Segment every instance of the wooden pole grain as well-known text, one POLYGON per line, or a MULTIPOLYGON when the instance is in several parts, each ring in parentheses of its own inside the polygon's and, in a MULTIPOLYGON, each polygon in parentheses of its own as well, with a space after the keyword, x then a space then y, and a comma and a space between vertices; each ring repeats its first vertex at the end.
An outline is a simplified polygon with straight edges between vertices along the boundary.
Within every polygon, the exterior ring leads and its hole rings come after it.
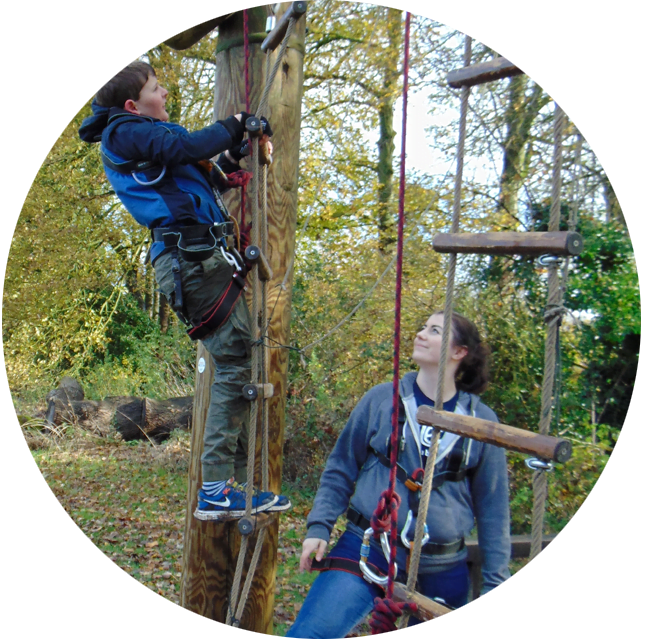
MULTIPOLYGON (((266 115, 273 128, 274 162, 268 168, 267 192, 269 241, 266 257, 273 273, 269 284, 268 308, 270 316, 267 333, 276 344, 289 344, 292 276, 283 281, 294 254, 297 195, 305 23, 303 18, 298 22, 271 90, 266 115)), ((193 518, 197 491, 200 486, 200 459, 211 376, 209 356, 200 342, 198 349, 198 361, 203 357, 206 365, 205 372, 196 374, 196 389, 194 410, 188 504, 185 531, 181 606, 220 622, 226 621, 227 607, 240 541, 237 522, 218 524, 200 522, 193 518)), ((216 89, 214 103, 214 118, 220 119, 245 110, 243 14, 238 12, 219 25, 219 42, 216 60, 216 89)), ((272 633, 278 538, 278 519, 274 519, 267 528, 260 559, 240 624, 243 629, 268 634, 272 633)), ((269 489, 278 493, 281 487, 288 353, 286 349, 271 349, 268 377, 275 393, 266 403, 269 416, 269 489)), ((251 50, 249 64, 252 113, 256 110, 264 87, 266 56, 261 53, 259 35, 265 31, 267 6, 248 10, 251 50)), ((240 196, 236 193, 227 196, 227 205, 231 214, 240 221, 240 196)), ((261 436, 258 431, 255 485, 260 483, 261 436)), ((283 2, 276 13, 279 18, 292 4, 283 2)), ((250 559, 257 533, 248 544, 250 559)), ((271 53, 271 65, 278 51, 271 53)))

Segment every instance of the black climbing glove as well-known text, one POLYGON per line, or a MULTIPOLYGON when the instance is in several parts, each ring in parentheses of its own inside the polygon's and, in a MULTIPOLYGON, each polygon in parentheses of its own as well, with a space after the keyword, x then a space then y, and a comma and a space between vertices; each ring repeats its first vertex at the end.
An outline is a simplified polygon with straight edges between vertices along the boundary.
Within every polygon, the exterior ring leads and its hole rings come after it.
POLYGON ((263 130, 263 134, 269 136, 270 138, 273 134, 273 133, 272 129, 268 121, 265 117, 261 117, 261 121, 263 130))
POLYGON ((246 140, 227 151, 233 160, 230 160, 223 151, 218 158, 217 163, 226 175, 238 171, 240 167, 239 163, 242 158, 249 155, 251 152, 251 146, 248 140, 246 140))
POLYGON ((233 144, 237 145, 242 141, 246 132, 245 125, 246 119, 251 116, 245 112, 242 112, 238 115, 242 116, 240 121, 234 116, 230 116, 227 118, 218 122, 226 128, 232 139, 233 144))

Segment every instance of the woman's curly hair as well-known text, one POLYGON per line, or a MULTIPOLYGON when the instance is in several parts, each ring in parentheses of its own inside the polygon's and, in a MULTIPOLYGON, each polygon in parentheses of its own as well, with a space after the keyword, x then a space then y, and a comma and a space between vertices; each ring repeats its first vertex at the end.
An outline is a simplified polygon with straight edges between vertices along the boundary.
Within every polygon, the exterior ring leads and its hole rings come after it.
MULTIPOLYGON (((461 361, 456 373, 455 380, 457 389, 471 393, 479 394, 486 390, 489 380, 489 361, 490 349, 481 339, 478 329, 474 323, 460 314, 452 312, 452 346, 464 346, 467 350, 467 354, 461 361)), ((434 313, 443 315, 442 310, 434 313)))

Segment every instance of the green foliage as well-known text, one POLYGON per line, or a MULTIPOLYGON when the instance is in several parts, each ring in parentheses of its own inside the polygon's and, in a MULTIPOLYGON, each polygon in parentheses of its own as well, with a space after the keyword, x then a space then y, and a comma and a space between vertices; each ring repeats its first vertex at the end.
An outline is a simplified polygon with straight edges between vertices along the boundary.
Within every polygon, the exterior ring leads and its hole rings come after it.
MULTIPOLYGON (((312 493, 327 455, 353 407, 368 388, 392 377, 395 272, 392 247, 385 241, 379 203, 395 212, 395 197, 380 190, 378 141, 391 144, 399 125, 378 127, 400 91, 399 56, 385 57, 388 46, 396 52, 398 15, 383 7, 332 0, 309 3, 299 178, 298 230, 291 305, 292 317, 288 376, 285 477, 312 493)), ((16 227, 6 274, 3 305, 3 339, 10 389, 18 405, 43 399, 65 374, 79 377, 90 399, 119 394, 158 397, 189 395, 193 386, 194 347, 174 319, 167 325, 150 267, 144 259, 149 243, 147 231, 137 226, 115 198, 103 174, 97 147, 80 143, 76 130, 90 109, 86 104, 60 137, 37 175, 16 227)), ((640 330, 639 293, 631 243, 604 172, 585 142, 580 173, 576 160, 576 129, 567 125, 563 194, 572 194, 581 177, 580 230, 585 238, 585 253, 572 261, 565 303, 576 318, 566 317, 561 331, 562 378, 553 431, 599 447, 578 447, 573 460, 555 472, 547 528, 560 529, 593 485, 620 430, 633 388, 640 330)), ((461 217, 461 230, 538 229, 544 224, 550 184, 552 109, 547 95, 528 78, 512 86, 506 80, 475 89, 471 96, 461 217), (522 164, 509 180, 503 175, 504 159, 522 164), (501 209, 502 194, 519 210, 501 209), (508 152, 515 131, 516 161, 508 152)), ((406 178, 401 371, 411 370, 410 344, 420 323, 443 304, 447 260, 429 249, 435 233, 448 230, 453 204, 451 184, 456 140, 458 94, 445 85, 446 72, 462 65, 462 35, 414 15, 411 88, 425 93, 433 120, 427 137, 436 155, 451 158, 448 173, 434 168, 406 178)), ((530 259, 460 259, 454 308, 475 320, 492 350, 492 385, 483 397, 505 423, 537 430, 543 370, 545 271, 530 259)), ((211 121, 216 37, 210 36, 185 52, 175 52, 161 44, 146 54, 170 93, 169 112, 190 130, 211 121)), ((513 459, 513 515, 515 531, 527 531, 530 498, 527 469, 513 459)), ((494 52, 475 42, 474 61, 485 60, 494 52)), ((410 144, 419 143, 423 135, 410 132, 410 144)))

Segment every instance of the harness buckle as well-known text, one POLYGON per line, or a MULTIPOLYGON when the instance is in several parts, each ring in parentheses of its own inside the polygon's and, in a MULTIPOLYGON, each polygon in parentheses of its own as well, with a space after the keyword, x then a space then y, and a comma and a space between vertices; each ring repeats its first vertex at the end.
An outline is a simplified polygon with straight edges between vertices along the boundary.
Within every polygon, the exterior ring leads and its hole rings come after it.
POLYGON ((409 490, 412 492, 419 492, 422 488, 422 484, 416 481, 411 478, 407 478, 404 484, 407 488, 409 490))

